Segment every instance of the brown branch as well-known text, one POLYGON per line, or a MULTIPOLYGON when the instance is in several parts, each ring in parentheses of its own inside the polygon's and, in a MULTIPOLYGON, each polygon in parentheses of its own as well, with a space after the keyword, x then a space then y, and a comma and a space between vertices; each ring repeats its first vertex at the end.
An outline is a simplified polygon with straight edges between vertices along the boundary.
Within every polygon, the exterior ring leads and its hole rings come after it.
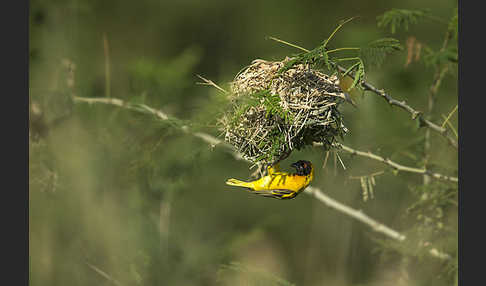
MULTIPOLYGON (((421 126, 425 126, 437 132, 447 139, 450 145, 457 149, 458 145, 457 141, 452 137, 451 137, 446 128, 439 126, 423 117, 422 112, 416 110, 407 104, 406 101, 400 101, 396 100, 389 95, 383 90, 379 90, 368 82, 364 81, 362 85, 364 89, 372 92, 380 96, 387 101, 390 105, 394 105, 399 107, 403 109, 411 114, 413 120, 418 119, 421 126)), ((269 39, 291 46, 301 50, 305 52, 310 52, 310 50, 304 48, 288 42, 278 39, 274 37, 269 37, 269 39)), ((335 63, 333 63, 337 68, 340 72, 345 73, 347 69, 335 63)), ((354 75, 349 73, 347 74, 350 78, 354 79, 354 75)))
POLYGON ((211 80, 209 80, 205 78, 200 75, 195 75, 204 81, 201 83, 196 83, 198 84, 212 86, 219 90, 220 91, 226 94, 228 93, 228 92, 219 86, 211 80))
MULTIPOLYGON (((421 126, 425 126, 441 135, 446 138, 450 145, 457 149, 458 145, 457 141, 449 134, 447 129, 436 124, 428 120, 423 116, 422 112, 416 110, 407 104, 406 101, 399 101, 393 98, 383 90, 379 90, 368 82, 363 82, 362 86, 366 90, 370 91, 380 96, 391 105, 397 106, 411 114, 413 120, 418 119, 421 126)), ((343 73, 347 70, 344 67, 337 65, 337 68, 343 73)), ((349 76, 354 79, 354 76, 348 73, 348 77, 349 76)))

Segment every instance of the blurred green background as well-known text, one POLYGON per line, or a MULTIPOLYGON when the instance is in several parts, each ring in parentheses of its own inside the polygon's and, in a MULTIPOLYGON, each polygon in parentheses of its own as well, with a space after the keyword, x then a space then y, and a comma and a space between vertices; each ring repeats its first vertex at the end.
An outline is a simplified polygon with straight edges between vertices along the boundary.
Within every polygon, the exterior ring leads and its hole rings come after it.
MULTIPOLYGON (((112 106, 71 102, 68 95, 87 97, 112 97, 146 104, 182 120, 196 130, 219 136, 215 125, 224 101, 216 89, 196 84, 198 73, 226 88, 238 71, 255 59, 280 60, 298 51, 266 38, 272 36, 312 49, 328 37, 340 20, 355 16, 361 17, 344 26, 330 43, 332 47, 360 46, 379 38, 395 37, 405 46, 410 35, 436 51, 441 46, 448 22, 457 6, 457 1, 424 0, 342 1, 195 1, 31 0, 30 5, 30 72, 29 82, 31 113, 29 156, 29 269, 31 285, 329 285, 446 285, 450 279, 441 262, 425 257, 416 261, 397 251, 382 251, 385 247, 375 240, 384 238, 364 225, 303 194, 293 200, 281 201, 256 196, 224 184, 227 178, 247 179, 253 170, 220 147, 214 147, 177 129, 179 122, 160 122, 150 116, 112 106), (428 9, 446 23, 424 20, 392 35, 389 29, 378 28, 375 18, 391 8, 428 9)), ((408 173, 394 174, 378 162, 341 153, 346 171, 331 156, 323 169, 325 152, 310 148, 293 154, 281 166, 285 168, 298 159, 313 161, 317 172, 313 185, 332 197, 399 231, 407 232, 416 223, 405 211, 417 198, 411 187, 422 184, 422 176, 408 173), (385 175, 377 176, 373 199, 364 202, 360 182, 349 177, 369 174, 386 169, 385 175)), ((375 94, 354 91, 352 95, 359 108, 343 105, 341 109, 350 132, 343 143, 360 150, 372 151, 408 166, 422 167, 424 130, 406 112, 393 108, 375 94)), ((368 69, 366 80, 419 110, 426 111, 428 90, 433 81, 434 69, 416 61, 405 67, 407 49, 388 58, 381 67, 368 69)), ((457 176, 457 154, 441 137, 432 134, 429 165, 443 173, 457 176)), ((440 124, 457 103, 457 70, 452 70, 443 80, 431 120, 440 124)), ((452 208, 442 218, 452 229, 447 243, 457 244, 457 209, 452 208)), ((457 127, 457 115, 449 120, 457 127)))

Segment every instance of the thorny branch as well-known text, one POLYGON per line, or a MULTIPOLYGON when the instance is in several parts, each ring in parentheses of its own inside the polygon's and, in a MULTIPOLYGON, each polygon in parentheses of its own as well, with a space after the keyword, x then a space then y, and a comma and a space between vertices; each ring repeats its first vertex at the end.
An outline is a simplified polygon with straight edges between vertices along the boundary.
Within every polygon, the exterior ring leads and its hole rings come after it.
MULTIPOLYGON (((436 124, 428 120, 423 116, 422 112, 416 110, 412 107, 407 104, 406 101, 399 101, 393 98, 382 89, 378 89, 369 83, 364 80, 361 85, 365 90, 370 91, 380 96, 392 106, 395 105, 408 112, 412 115, 412 120, 418 119, 421 126, 425 126, 438 133, 448 140, 448 143, 452 146, 457 149, 458 145, 457 141, 450 135, 447 129, 436 124)), ((310 50, 304 48, 287 42, 273 37, 268 38, 270 39, 294 47, 301 50, 305 52, 310 52, 310 50)), ((333 63, 341 73, 346 73, 347 69, 335 63, 333 63)), ((354 80, 354 75, 348 72, 347 75, 354 80)))
MULTIPOLYGON (((319 189, 315 187, 309 186, 305 192, 306 193, 313 196, 327 206, 337 211, 345 214, 371 227, 374 231, 379 232, 393 239, 400 241, 404 241, 406 237, 398 232, 372 219, 363 213, 362 211, 356 210, 337 201, 327 196, 319 189)), ((169 116, 159 110, 154 109, 144 104, 133 104, 125 102, 123 100, 112 98, 87 98, 74 96, 73 98, 74 102, 83 103, 99 103, 111 105, 141 112, 141 108, 148 112, 159 119, 164 120, 168 120, 169 116)), ((232 146, 213 136, 205 133, 195 132, 190 132, 188 126, 182 126, 181 129, 185 132, 199 138, 208 143, 213 147, 220 145, 224 147, 234 155, 235 159, 240 160, 245 160, 238 154, 236 154, 232 146)), ((442 259, 450 259, 449 255, 440 251, 433 247, 429 252, 433 256, 442 259)))
MULTIPOLYGON (((457 141, 449 134, 447 129, 436 124, 424 118, 422 112, 416 110, 407 104, 406 101, 399 101, 393 98, 382 89, 378 89, 369 83, 367 82, 363 82, 362 85, 364 89, 372 92, 380 96, 384 99, 391 105, 395 105, 408 112, 412 115, 412 120, 418 119, 421 126, 425 126, 434 131, 440 134, 445 137, 450 145, 457 149, 458 145, 457 141)), ((346 68, 336 65, 340 72, 346 72, 346 68)), ((354 76, 349 73, 347 75, 354 79, 354 76)))

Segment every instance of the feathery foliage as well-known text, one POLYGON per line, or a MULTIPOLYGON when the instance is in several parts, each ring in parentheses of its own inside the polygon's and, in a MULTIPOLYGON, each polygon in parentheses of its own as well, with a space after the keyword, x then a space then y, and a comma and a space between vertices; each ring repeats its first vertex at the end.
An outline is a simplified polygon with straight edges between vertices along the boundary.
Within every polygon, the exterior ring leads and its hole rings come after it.
POLYGON ((396 9, 392 9, 387 11, 383 14, 377 17, 377 23, 378 27, 382 27, 385 28, 389 27, 392 34, 396 32, 398 28, 402 28, 402 27, 406 30, 408 30, 410 24, 417 24, 421 20, 427 17, 431 13, 427 10, 418 10, 396 9))
POLYGON ((387 55, 391 54, 398 51, 402 51, 403 47, 397 39, 391 38, 383 38, 371 42, 368 44, 360 48, 359 54, 365 64, 370 67, 373 66, 379 67, 383 63, 387 55))
MULTIPOLYGON (((336 63, 354 61, 354 63, 350 65, 342 76, 353 74, 354 79, 352 84, 347 91, 354 89, 356 87, 361 88, 361 84, 365 77, 365 66, 370 67, 378 67, 383 63, 387 55, 404 49, 398 40, 393 38, 384 38, 373 41, 362 47, 345 47, 330 50, 327 45, 340 28, 355 18, 351 18, 340 23, 327 39, 319 46, 311 50, 296 54, 279 70, 280 74, 291 68, 295 65, 300 64, 308 65, 316 69, 321 69, 325 67, 333 73, 339 73, 336 63), (339 57, 330 55, 341 51, 353 51, 357 52, 355 57, 339 57)), ((295 47, 295 45, 289 44, 290 45, 295 47)))
POLYGON ((423 59, 426 66, 439 66, 450 62, 451 63, 457 63, 458 61, 458 52, 457 47, 449 47, 443 50, 435 51, 434 51, 429 47, 426 46, 424 49, 424 55, 423 59))

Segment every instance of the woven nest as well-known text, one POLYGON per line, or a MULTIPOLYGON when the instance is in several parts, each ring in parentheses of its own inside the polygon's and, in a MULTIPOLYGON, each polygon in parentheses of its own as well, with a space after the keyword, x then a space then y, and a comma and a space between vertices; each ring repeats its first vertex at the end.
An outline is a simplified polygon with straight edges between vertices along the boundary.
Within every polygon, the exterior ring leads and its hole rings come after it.
POLYGON ((237 75, 231 85, 231 109, 220 119, 221 129, 227 142, 234 146, 244 158, 255 163, 274 163, 286 157, 295 149, 300 149, 315 142, 321 142, 326 149, 330 149, 337 137, 341 137, 348 131, 344 125, 342 116, 338 109, 339 104, 346 98, 344 93, 339 86, 339 82, 337 76, 329 76, 302 64, 294 66, 284 72, 280 70, 289 59, 273 62, 261 60, 254 60, 252 64, 237 75))

